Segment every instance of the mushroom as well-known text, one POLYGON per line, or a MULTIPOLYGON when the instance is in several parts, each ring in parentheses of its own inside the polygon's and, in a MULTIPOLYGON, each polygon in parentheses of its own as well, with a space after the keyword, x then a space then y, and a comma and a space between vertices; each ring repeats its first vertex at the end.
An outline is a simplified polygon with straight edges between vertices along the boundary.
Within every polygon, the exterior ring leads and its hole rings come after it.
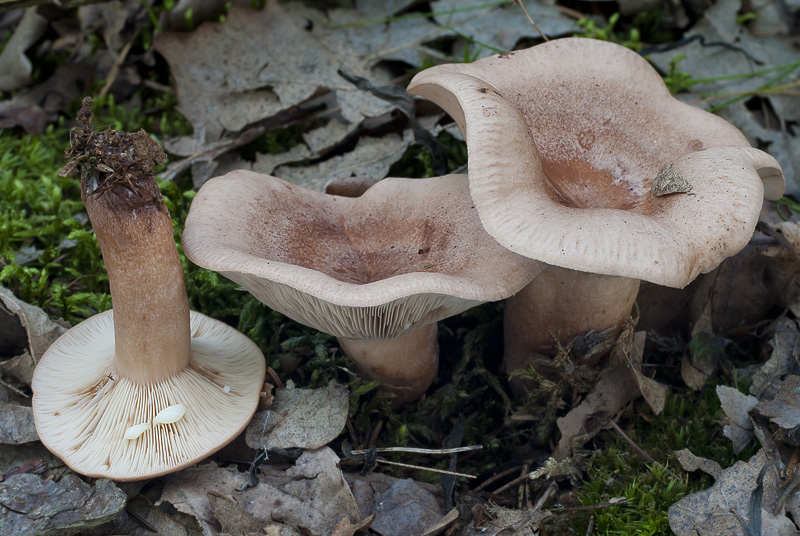
POLYGON ((34 417, 41 442, 75 471, 90 476, 126 480, 138 480, 165 474, 189 465, 220 449, 244 429, 256 408, 265 373, 265 361, 258 347, 248 338, 223 323, 189 310, 182 267, 174 241, 172 222, 152 173, 153 161, 163 161, 164 155, 157 143, 144 132, 91 131, 91 99, 86 99, 79 114, 84 130, 68 153, 76 158, 65 170, 80 166, 82 196, 106 265, 111 291, 113 309, 90 318, 67 331, 43 354, 32 379, 34 417))
POLYGON ((629 315, 641 280, 680 288, 746 246, 755 228, 763 198, 776 199, 782 195, 784 182, 780 166, 770 155, 752 148, 738 129, 718 117, 674 99, 655 70, 636 53, 615 44, 589 39, 572 38, 555 40, 528 49, 492 56, 470 64, 440 65, 416 74, 407 91, 436 102, 455 119, 467 139, 470 192, 487 232, 510 250, 549 265, 522 291, 507 301, 505 316, 506 369, 524 368, 533 352, 549 353, 555 341, 564 344, 576 335, 591 329, 603 330, 618 325, 629 315))
POLYGON ((437 322, 486 301, 503 299, 525 286, 540 268, 538 264, 503 248, 483 230, 469 196, 467 177, 454 175, 430 179, 384 179, 356 198, 327 195, 268 176, 246 171, 235 171, 207 182, 194 197, 181 242, 186 256, 198 265, 215 270, 241 285, 268 306, 301 323, 336 336, 342 348, 366 377, 379 381, 401 404, 420 398, 435 378, 438 366, 437 322))

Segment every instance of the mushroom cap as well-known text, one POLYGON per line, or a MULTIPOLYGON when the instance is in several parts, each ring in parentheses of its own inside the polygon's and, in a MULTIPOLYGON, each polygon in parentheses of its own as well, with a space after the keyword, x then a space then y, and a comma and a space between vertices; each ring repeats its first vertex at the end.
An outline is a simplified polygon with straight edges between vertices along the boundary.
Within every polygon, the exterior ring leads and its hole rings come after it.
POLYGON ((46 352, 37 367, 32 381, 34 418, 39 436, 44 445, 76 472, 93 477, 105 477, 117 480, 138 480, 166 474, 195 463, 220 449, 244 429, 256 408, 265 375, 265 360, 257 346, 245 336, 227 325, 196 312, 190 312, 191 334, 191 353, 188 368, 162 381, 147 383, 135 383, 117 374, 114 367, 114 335, 113 314, 111 310, 92 317, 68 330, 46 352), (161 410, 181 403, 186 409, 185 415, 175 423, 154 426, 132 441, 123 438, 128 427, 150 422, 161 410))
POLYGON ((553 265, 593 273, 641 279, 680 288, 743 248, 753 234, 764 196, 775 200, 783 194, 784 180, 779 164, 772 157, 753 148, 736 128, 720 118, 672 98, 658 73, 639 55, 619 45, 590 39, 570 38, 551 41, 528 49, 492 56, 472 63, 435 66, 416 75, 407 90, 436 102, 455 119, 468 141, 470 191, 486 230, 509 250, 553 265), (691 192, 657 196, 650 191, 656 176, 668 165, 692 186, 691 192))
POLYGON ((272 177, 248 171, 236 171, 206 182, 194 199, 185 223, 182 244, 186 256, 200 266, 220 272, 252 293, 257 299, 297 321, 339 337, 355 339, 394 338, 428 324, 456 314, 483 302, 504 299, 526 285, 539 270, 539 264, 505 249, 484 231, 470 198, 466 176, 454 175, 430 179, 384 179, 355 199, 323 194, 272 177))

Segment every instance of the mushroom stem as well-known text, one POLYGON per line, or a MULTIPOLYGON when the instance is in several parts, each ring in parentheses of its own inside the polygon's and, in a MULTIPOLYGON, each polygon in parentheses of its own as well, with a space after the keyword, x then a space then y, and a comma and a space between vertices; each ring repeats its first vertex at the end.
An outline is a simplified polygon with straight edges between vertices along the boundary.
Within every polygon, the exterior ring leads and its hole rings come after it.
POLYGON ((525 368, 533 354, 553 355, 557 343, 565 346, 573 337, 593 329, 601 331, 614 326, 620 326, 630 314, 639 289, 640 280, 631 278, 599 275, 548 265, 535 279, 519 292, 506 300, 504 319, 504 334, 505 342, 504 365, 507 371, 525 368))
POLYGON ((382 384, 383 388, 396 395, 395 404, 402 404, 418 400, 435 379, 438 368, 438 328, 435 322, 404 335, 389 339, 358 340, 339 337, 338 341, 343 351, 356 364, 363 375, 382 384))
POLYGON ((158 144, 146 132, 94 131, 91 125, 91 99, 86 97, 78 115, 84 131, 67 153, 81 169, 81 194, 107 269, 114 313, 115 358, 113 364, 114 372, 137 384, 159 381, 182 371, 189 363, 191 340, 189 306, 184 284, 183 271, 174 241, 172 221, 153 174, 153 165, 167 158, 158 144))
POLYGON ((152 175, 149 181, 137 184, 136 194, 119 186, 98 195, 92 192, 89 185, 83 187, 84 202, 101 250, 108 274, 114 313, 115 355, 114 366, 117 373, 136 383, 157 381, 182 371, 189 363, 190 337, 189 305, 185 288, 183 271, 174 241, 172 222, 152 175))

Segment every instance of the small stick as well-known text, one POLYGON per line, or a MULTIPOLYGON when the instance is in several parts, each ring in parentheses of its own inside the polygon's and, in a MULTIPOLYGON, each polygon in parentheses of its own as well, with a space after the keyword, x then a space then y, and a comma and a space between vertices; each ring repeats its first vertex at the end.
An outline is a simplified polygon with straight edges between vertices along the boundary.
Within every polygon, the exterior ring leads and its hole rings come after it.
POLYGON ((385 460, 377 457, 376 462, 385 464, 414 469, 419 470, 432 472, 456 476, 473 479, 478 477, 477 476, 460 473, 432 468, 424 467, 385 460))
POLYGON ((509 488, 529 478, 530 473, 525 473, 502 486, 496 490, 491 493, 495 494, 499 494, 503 492, 509 488))
MULTIPOLYGON (((448 454, 455 453, 478 450, 482 449, 482 445, 469 446, 446 449, 430 449, 406 447, 396 447, 376 448, 374 452, 406 452, 422 454, 448 454)), ((371 449, 362 449, 360 450, 354 450, 350 453, 353 455, 360 455, 368 453, 371 449)))
MULTIPOLYGON (((497 480, 507 475, 516 471, 519 466, 515 466, 500 472, 500 473, 494 475, 472 490, 474 492, 478 492, 480 491, 497 480)), ((533 463, 533 460, 527 458, 523 463, 527 465, 528 464, 533 463)))
POLYGON ((30 395, 27 394, 18 388, 5 381, 0 376, 0 384, 13 391, 17 394, 26 398, 30 398, 30 395))
POLYGON ((572 512, 592 510, 611 507, 621 505, 627 503, 627 497, 620 497, 615 500, 610 501, 605 503, 598 503, 591 505, 587 505, 568 507, 558 508, 557 510, 560 512, 572 512))
POLYGON ((644 458, 650 463, 659 463, 640 447, 629 437, 625 433, 617 424, 614 420, 609 420, 609 422, 613 427, 634 449, 638 454, 644 458))
POLYGON ((267 367, 267 373, 275 386, 279 389, 285 388, 283 383, 277 374, 275 370, 271 367, 267 367))
POLYGON ((557 484, 553 480, 542 495, 537 501, 534 506, 534 510, 541 510, 546 502, 550 497, 557 489, 557 484))
POLYGON ((516 0, 516 2, 522 9, 525 15, 529 21, 532 26, 536 29, 544 40, 545 41, 549 41, 549 39, 542 31, 534 21, 529 14, 525 6, 524 5, 523 0, 516 0))
POLYGON ((122 64, 127 56, 137 36, 136 34, 122 49, 116 58, 109 71, 104 85, 98 95, 98 99, 101 100, 105 98, 118 75, 122 64))

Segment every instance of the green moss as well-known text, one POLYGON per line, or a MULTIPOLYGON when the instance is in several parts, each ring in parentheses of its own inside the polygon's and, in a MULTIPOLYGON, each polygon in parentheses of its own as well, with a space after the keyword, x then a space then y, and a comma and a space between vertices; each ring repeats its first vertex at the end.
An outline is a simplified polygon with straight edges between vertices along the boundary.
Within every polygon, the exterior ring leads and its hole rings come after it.
POLYGON ((622 45, 635 51, 639 51, 642 47, 641 36, 638 28, 632 27, 628 32, 627 37, 615 29, 615 28, 620 19, 620 13, 615 13, 610 16, 606 25, 602 27, 598 26, 594 19, 585 18, 577 21, 577 25, 581 27, 583 32, 573 36, 596 39, 604 41, 608 41, 622 45))
POLYGON ((20 135, 12 131, 0 131, 0 249, 3 267, 0 271, 0 284, 10 288, 22 299, 46 309, 52 314, 74 322, 111 307, 107 281, 96 242, 80 199, 80 183, 76 177, 61 177, 57 174, 63 164, 63 151, 69 140, 69 132, 63 127, 50 126, 42 136, 20 135))
POLYGON ((733 453, 731 441, 723 436, 720 422, 722 411, 714 385, 725 381, 711 382, 701 393, 683 392, 672 392, 668 395, 663 412, 656 416, 643 402, 638 402, 635 417, 620 425, 634 442, 659 463, 647 463, 618 433, 611 430, 604 431, 595 441, 596 448, 583 481, 577 485, 574 492, 580 505, 595 505, 608 503, 612 498, 625 497, 626 502, 617 506, 580 511, 568 514, 569 524, 578 534, 585 533, 590 516, 594 516, 595 534, 619 534, 670 535, 667 512, 670 506, 688 494, 708 488, 713 484, 713 478, 701 472, 685 473, 675 458, 674 451, 689 448, 695 455, 716 461, 723 467, 729 467, 739 459, 748 459, 755 453, 756 445, 750 445, 738 456, 733 453))

